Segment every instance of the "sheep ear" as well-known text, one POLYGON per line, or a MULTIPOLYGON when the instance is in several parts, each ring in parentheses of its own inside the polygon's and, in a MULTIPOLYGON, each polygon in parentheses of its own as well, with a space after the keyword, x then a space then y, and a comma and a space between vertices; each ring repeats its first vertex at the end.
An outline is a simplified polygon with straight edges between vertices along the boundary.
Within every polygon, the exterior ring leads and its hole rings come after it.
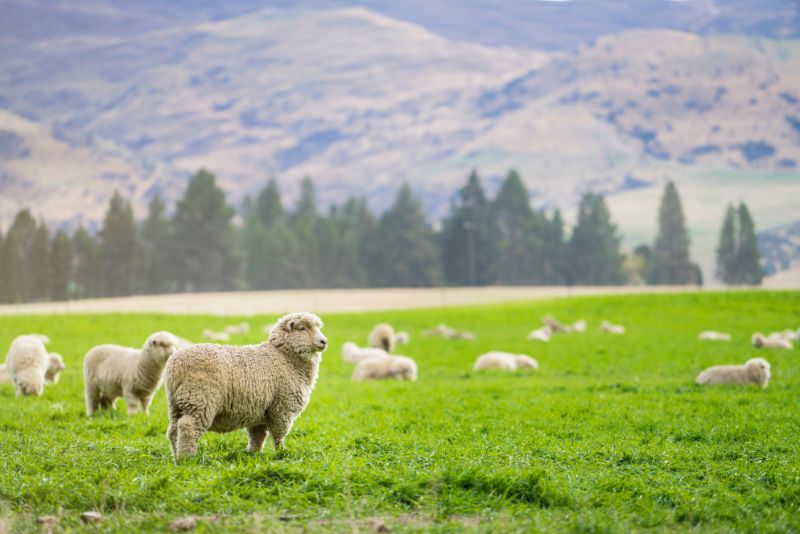
POLYGON ((291 320, 286 323, 286 331, 291 331, 294 329, 296 322, 293 320, 291 320))

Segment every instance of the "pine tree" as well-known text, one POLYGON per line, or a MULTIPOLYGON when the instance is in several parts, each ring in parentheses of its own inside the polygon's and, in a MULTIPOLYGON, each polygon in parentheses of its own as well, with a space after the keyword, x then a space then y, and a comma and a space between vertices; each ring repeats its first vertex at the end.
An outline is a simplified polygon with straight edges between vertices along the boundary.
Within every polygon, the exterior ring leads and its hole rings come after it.
POLYGON ((34 283, 32 273, 30 269, 30 256, 37 231, 37 223, 28 209, 24 209, 16 214, 8 233, 7 239, 11 239, 13 248, 9 253, 9 267, 14 271, 13 275, 17 280, 15 287, 11 288, 12 302, 27 302, 31 300, 34 283))
POLYGON ((0 260, 2 264, 0 271, 2 271, 4 280, 3 287, 3 292, 0 298, 3 302, 10 303, 18 303, 23 301, 24 275, 24 270, 22 260, 20 256, 20 248, 16 232, 9 231, 3 243, 2 255, 0 255, 0 260))
POLYGON ((7 281, 5 259, 5 238, 3 234, 2 228, 0 228, 0 302, 5 302, 6 286, 7 281))
POLYGON ((653 251, 653 273, 654 283, 666 285, 677 285, 690 284, 694 282, 695 272, 689 257, 689 237, 685 225, 685 221, 681 201, 674 182, 669 181, 666 186, 659 209, 659 228, 653 251))
POLYGON ((609 211, 603 197, 587 191, 580 200, 578 219, 573 231, 569 244, 571 275, 571 283, 576 284, 599 285, 611 285, 625 283, 625 274, 623 268, 623 257, 619 249, 620 241, 616 226, 612 223, 609 211))
POLYGON ((99 233, 100 239, 100 258, 103 271, 102 280, 105 294, 111 296, 121 296, 133 294, 136 288, 141 270, 141 244, 138 234, 138 230, 130 202, 122 197, 119 192, 115 191, 104 219, 102 228, 99 233))
POLYGON ((275 180, 271 180, 263 190, 259 194, 255 203, 255 208, 262 224, 268 228, 272 227, 276 222, 284 217, 285 213, 282 204, 278 186, 275 180))
POLYGON ((760 255, 758 251, 757 240, 755 233, 755 226, 752 218, 746 205, 742 202, 739 206, 738 211, 739 220, 738 229, 739 230, 736 257, 736 262, 738 278, 737 282, 741 284, 752 285, 761 285, 763 277, 763 271, 760 264, 760 255))
POLYGON ((323 270, 327 262, 323 252, 323 243, 326 239, 325 235, 331 231, 325 225, 317 210, 316 195, 314 184, 310 177, 305 177, 301 183, 300 196, 296 208, 291 214, 289 228, 296 242, 290 250, 295 256, 295 276, 300 288, 317 288, 323 285, 323 270))
POLYGON ((426 221, 420 203, 413 195, 409 186, 405 184, 399 189, 394 205, 381 217, 374 237, 375 255, 373 262, 370 266, 370 278, 374 285, 382 287, 416 287, 435 286, 441 284, 441 268, 439 255, 436 246, 433 232, 426 221))
POLYGON ((51 270, 53 274, 51 290, 52 299, 58 301, 63 301, 68 299, 70 295, 70 285, 73 279, 74 271, 74 258, 73 254, 72 243, 66 232, 59 230, 53 239, 50 254, 50 260, 51 270))
POLYGON ((100 261, 99 242, 82 226, 75 230, 72 240, 74 255, 74 266, 75 293, 78 298, 86 298, 102 296, 102 268, 100 261))
POLYGON ((541 238, 537 231, 535 217, 530 205, 527 192, 518 174, 512 170, 504 181, 491 205, 492 235, 497 248, 496 259, 496 283, 507 285, 526 285, 540 282, 542 275, 540 262, 541 238))
POLYGON ((466 184, 456 193, 451 201, 450 212, 443 222, 441 238, 442 261, 447 282, 452 285, 483 285, 491 282, 491 260, 494 256, 489 222, 489 205, 477 173, 474 169, 470 174, 466 184))
POLYGON ((726 210, 720 234, 719 242, 716 252, 716 275, 724 284, 733 284, 737 282, 737 274, 736 270, 737 252, 736 238, 737 234, 736 221, 737 214, 735 208, 729 204, 726 210))
POLYGON ((564 223, 561 215, 560 210, 556 209, 550 219, 544 219, 543 224, 543 232, 541 256, 542 260, 542 283, 549 285, 562 285, 566 283, 568 279, 568 269, 567 250, 564 235, 564 223))
POLYGON ((322 226, 321 231, 323 231, 321 244, 325 262, 325 268, 323 272, 323 286, 328 287, 364 287, 367 283, 367 275, 360 251, 370 225, 368 221, 365 226, 364 221, 371 218, 364 201, 360 199, 350 198, 341 207, 332 206, 328 217, 322 226))
POLYGON ((215 175, 201 169, 191 179, 183 198, 179 200, 172 224, 172 244, 175 279, 179 289, 189 291, 201 291, 235 289, 237 280, 238 260, 234 255, 232 244, 233 234, 231 223, 235 211, 226 202, 225 193, 216 184, 215 175))
POLYGON ((159 196, 155 195, 149 202, 148 215, 142 225, 141 233, 144 261, 141 286, 144 291, 149 294, 159 294, 168 290, 170 281, 174 274, 171 269, 173 258, 173 254, 171 250, 170 222, 166 215, 166 206, 159 196))
POLYGON ((40 221, 37 227, 26 262, 26 268, 30 285, 27 290, 29 300, 36 301, 41 301, 51 298, 53 275, 54 277, 53 267, 50 254, 50 237, 48 228, 44 221, 40 221))

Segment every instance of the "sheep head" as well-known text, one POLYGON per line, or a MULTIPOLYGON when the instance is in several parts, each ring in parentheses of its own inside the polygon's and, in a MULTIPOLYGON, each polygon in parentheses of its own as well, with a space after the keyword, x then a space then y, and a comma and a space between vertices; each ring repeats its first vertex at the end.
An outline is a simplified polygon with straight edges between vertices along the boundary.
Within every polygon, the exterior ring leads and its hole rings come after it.
POLYGON ((143 352, 147 353, 152 358, 160 363, 166 363, 170 356, 176 352, 179 342, 176 336, 168 332, 162 331, 153 334, 148 338, 143 348, 143 352))
POLYGON ((283 350, 284 352, 310 356, 323 351, 327 348, 327 339, 321 332, 323 324, 320 318, 313 314, 305 312, 299 312, 286 315, 279 320, 272 329, 269 340, 272 345, 283 350))
POLYGON ((763 387, 766 387, 771 377, 770 369, 770 365, 764 358, 753 358, 746 362, 745 367, 750 375, 757 383, 763 387))
POLYGON ((49 363, 45 378, 50 382, 58 382, 59 376, 61 372, 65 369, 65 365, 63 359, 61 355, 57 353, 49 353, 49 363))

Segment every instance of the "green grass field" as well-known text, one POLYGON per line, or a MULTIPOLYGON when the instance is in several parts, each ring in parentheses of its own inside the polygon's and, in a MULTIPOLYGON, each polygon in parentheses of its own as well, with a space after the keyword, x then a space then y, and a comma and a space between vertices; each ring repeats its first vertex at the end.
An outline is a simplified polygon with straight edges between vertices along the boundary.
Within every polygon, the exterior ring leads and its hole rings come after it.
POLYGON ((162 328, 197 341, 204 327, 219 328, 246 318, 253 327, 250 335, 234 338, 241 343, 259 342, 261 326, 275 316, 245 318, 154 315, 49 316, 8 317, 0 320, 0 345, 6 347, 16 335, 37 331, 51 336, 50 349, 63 354, 68 366, 59 384, 47 387, 43 397, 16 399, 11 385, 0 388, 0 531, 39 531, 38 515, 60 515, 58 530, 81 530, 79 512, 99 509, 105 519, 91 531, 165 530, 175 517, 190 514, 209 517, 197 531, 265 530, 371 531, 378 517, 392 530, 621 532, 651 530, 800 532, 800 350, 764 352, 749 346, 751 333, 800 326, 800 292, 735 292, 647 296, 591 297, 453 309, 323 315, 331 348, 324 356, 319 382, 306 412, 298 419, 282 453, 247 454, 245 432, 206 435, 197 457, 176 466, 166 441, 167 409, 163 389, 157 393, 150 415, 127 416, 121 399, 115 412, 87 419, 84 414, 81 365, 84 353, 95 344, 110 342, 140 346, 151 332, 162 328), (416 358, 421 371, 418 382, 350 382, 351 367, 340 359, 339 346, 349 339, 364 345, 370 327, 381 320, 412 333, 411 343, 400 352, 416 358), (768 387, 695 387, 694 376, 707 365, 742 362, 757 355, 769 359, 774 377, 768 387), (540 360, 539 373, 474 373, 471 368, 476 356, 491 349, 527 353, 540 360), (565 321, 588 319, 589 332, 556 337, 548 344, 526 341, 526 335, 549 313, 565 321), (478 333, 477 342, 423 338, 419 332, 440 322, 478 333), (696 336, 703 329, 730 331, 732 343, 699 343, 696 336), (628 327, 625 336, 602 335, 597 326, 604 317, 628 327))

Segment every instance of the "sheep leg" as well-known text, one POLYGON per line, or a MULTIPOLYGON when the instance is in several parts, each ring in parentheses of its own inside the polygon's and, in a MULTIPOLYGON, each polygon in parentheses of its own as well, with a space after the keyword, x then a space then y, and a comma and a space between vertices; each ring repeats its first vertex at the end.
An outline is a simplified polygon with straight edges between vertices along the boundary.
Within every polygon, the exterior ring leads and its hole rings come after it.
POLYGON ((140 400, 133 392, 129 391, 125 391, 123 394, 127 407, 128 414, 131 415, 137 413, 139 409, 140 400))
POLYGON ((190 415, 184 415, 177 420, 177 450, 176 459, 192 456, 196 454, 198 441, 205 431, 205 429, 196 418, 190 415))
POLYGON ((271 418, 268 422, 268 429, 273 441, 274 445, 276 451, 281 450, 285 438, 289 433, 292 427, 294 421, 290 418, 271 418))
POLYGON ((86 410, 87 416, 92 416, 96 411, 98 407, 99 399, 99 391, 95 388, 87 384, 85 390, 85 394, 86 410))
POLYGON ((248 428, 247 429, 249 437, 248 452, 254 453, 261 452, 263 449, 264 442, 267 434, 267 425, 259 425, 248 428))
POLYGON ((149 415, 149 407, 152 402, 153 396, 152 394, 150 395, 144 396, 140 398, 141 408, 145 413, 147 415, 149 415))
POLYGON ((178 418, 170 417, 170 421, 166 435, 170 443, 170 447, 173 457, 176 457, 177 450, 177 446, 178 424, 177 425, 178 418))

